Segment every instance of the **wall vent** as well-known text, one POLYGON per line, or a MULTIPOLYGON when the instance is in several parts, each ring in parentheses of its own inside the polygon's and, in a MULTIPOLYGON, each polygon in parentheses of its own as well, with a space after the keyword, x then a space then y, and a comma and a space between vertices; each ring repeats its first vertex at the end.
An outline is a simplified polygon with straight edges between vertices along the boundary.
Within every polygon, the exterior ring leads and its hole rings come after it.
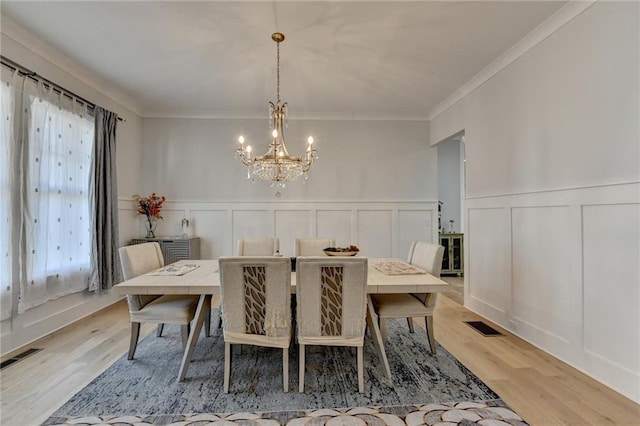
POLYGON ((23 360, 32 355, 42 350, 42 348, 32 348, 20 353, 11 358, 4 361, 0 364, 0 370, 1 370, 9 366, 14 364, 19 361, 23 360))
POLYGON ((465 323, 472 327, 472 328, 480 333, 484 336, 503 336, 503 334, 493 328, 485 323, 481 321, 465 321, 465 323))

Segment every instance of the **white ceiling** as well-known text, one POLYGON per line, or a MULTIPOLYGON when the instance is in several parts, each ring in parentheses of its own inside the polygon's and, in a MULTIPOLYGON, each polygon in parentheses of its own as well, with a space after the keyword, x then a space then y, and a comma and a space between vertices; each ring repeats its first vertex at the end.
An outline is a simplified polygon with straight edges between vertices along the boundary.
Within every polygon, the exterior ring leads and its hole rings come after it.
POLYGON ((268 101, 275 100, 275 75, 276 45, 270 38, 274 31, 284 32, 286 39, 281 45, 281 98, 289 103, 291 115, 295 117, 425 119, 433 108, 563 6, 565 1, 511 1, 315 2, 120 1, 55 1, 33 2, 2 0, 0 4, 2 15, 35 35, 106 82, 116 86, 138 101, 143 116, 205 116, 228 117, 266 116, 268 101))

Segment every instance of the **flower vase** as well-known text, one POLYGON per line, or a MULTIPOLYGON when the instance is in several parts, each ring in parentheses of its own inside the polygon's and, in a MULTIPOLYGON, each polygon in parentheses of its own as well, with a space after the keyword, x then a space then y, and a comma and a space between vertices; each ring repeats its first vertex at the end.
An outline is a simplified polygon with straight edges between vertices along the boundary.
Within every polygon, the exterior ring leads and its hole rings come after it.
POLYGON ((153 219, 150 218, 149 217, 145 223, 146 234, 145 238, 156 238, 155 234, 155 230, 157 225, 157 221, 153 219))

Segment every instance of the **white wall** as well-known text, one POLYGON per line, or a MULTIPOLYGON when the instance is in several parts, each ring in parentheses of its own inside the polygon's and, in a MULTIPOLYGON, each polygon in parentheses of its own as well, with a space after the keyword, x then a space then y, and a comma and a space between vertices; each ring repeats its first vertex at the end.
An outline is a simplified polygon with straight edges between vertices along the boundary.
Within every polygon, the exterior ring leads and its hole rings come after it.
MULTIPOLYGON (((119 122, 117 133, 117 157, 119 193, 128 195, 137 188, 140 178, 140 153, 141 121, 138 115, 113 97, 118 91, 103 83, 92 79, 89 73, 50 48, 44 43, 3 17, 1 43, 2 55, 34 71, 48 79, 86 99, 115 112, 127 121, 119 122)), ((98 296, 92 293, 87 292, 70 295, 44 304, 0 323, 1 351, 3 355, 96 311, 114 302, 117 298, 109 293, 98 296)), ((127 241, 129 237, 122 237, 122 242, 127 241)))
MULTIPOLYGON (((306 184, 299 180, 288 184, 279 197, 269 184, 258 179, 253 183, 246 179, 247 170, 234 156, 238 136, 242 133, 258 155, 265 151, 269 140, 267 117, 253 120, 143 118, 144 179, 136 193, 155 192, 167 196, 168 202, 156 235, 179 235, 181 218, 186 217, 191 221, 191 231, 202 239, 201 247, 202 257, 209 258, 233 254, 238 238, 277 236, 281 241, 281 253, 293 256, 293 240, 300 237, 334 237, 338 245, 357 244, 367 256, 406 256, 410 242, 414 239, 437 240, 437 150, 429 146, 429 123, 410 121, 353 121, 291 120, 285 134, 290 153, 294 155, 304 150, 307 134, 314 135, 320 158, 313 166, 306 184)), ((121 224, 134 238, 143 234, 141 223, 128 200, 121 200, 121 224)))
MULTIPOLYGON (((427 122, 405 121, 354 121, 290 120, 285 132, 288 149, 292 155, 300 154, 306 147, 307 135, 313 135, 320 159, 313 165, 306 185, 299 181, 288 184, 279 200, 300 201, 335 200, 347 201, 354 200, 434 200, 437 194, 436 149, 429 147, 429 128, 427 122)), ((139 190, 161 192, 171 200, 245 201, 268 201, 277 199, 267 183, 256 181, 253 185, 246 177, 246 168, 234 156, 238 135, 244 135, 256 154, 264 153, 270 140, 266 108, 265 116, 258 119, 229 120, 221 119, 177 119, 143 118, 144 186, 139 190)))
POLYGON ((466 136, 467 197, 465 201, 466 221, 465 305, 634 400, 640 402, 640 213, 640 55, 640 2, 597 2, 549 35, 432 120, 432 144, 464 129, 466 136))

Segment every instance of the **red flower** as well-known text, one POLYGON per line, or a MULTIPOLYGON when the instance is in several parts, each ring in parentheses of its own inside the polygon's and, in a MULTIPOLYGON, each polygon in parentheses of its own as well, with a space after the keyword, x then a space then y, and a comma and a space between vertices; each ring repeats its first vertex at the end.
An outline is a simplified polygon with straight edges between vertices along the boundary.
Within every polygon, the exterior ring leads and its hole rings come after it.
POLYGON ((148 221, 151 221, 151 218, 162 219, 164 218, 159 214, 163 205, 166 200, 165 196, 159 196, 154 192, 148 197, 142 197, 136 194, 133 197, 137 210, 137 214, 146 216, 148 221))

